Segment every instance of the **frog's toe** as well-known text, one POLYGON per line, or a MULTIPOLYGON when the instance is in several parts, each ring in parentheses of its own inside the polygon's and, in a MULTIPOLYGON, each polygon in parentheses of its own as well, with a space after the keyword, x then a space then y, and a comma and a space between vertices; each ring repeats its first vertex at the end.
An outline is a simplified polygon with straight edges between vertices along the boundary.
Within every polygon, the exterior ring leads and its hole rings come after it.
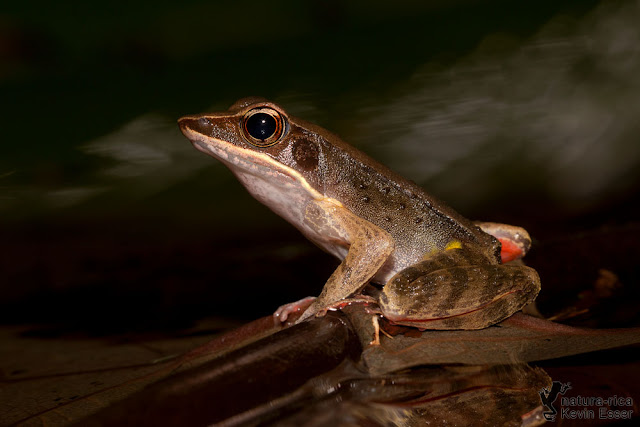
POLYGON ((297 301, 285 304, 279 307, 273 314, 273 318, 283 323, 286 322, 290 315, 296 313, 302 312, 308 309, 308 308, 317 298, 310 296, 297 301))

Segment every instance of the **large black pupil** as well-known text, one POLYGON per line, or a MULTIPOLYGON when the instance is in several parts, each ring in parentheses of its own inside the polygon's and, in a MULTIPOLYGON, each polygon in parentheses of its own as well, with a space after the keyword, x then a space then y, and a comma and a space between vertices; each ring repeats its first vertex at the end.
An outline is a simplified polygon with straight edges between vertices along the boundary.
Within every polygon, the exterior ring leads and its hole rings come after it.
POLYGON ((247 119, 246 126, 247 131, 253 138, 264 141, 270 137, 275 133, 277 126, 276 119, 271 115, 264 113, 256 113, 247 119))

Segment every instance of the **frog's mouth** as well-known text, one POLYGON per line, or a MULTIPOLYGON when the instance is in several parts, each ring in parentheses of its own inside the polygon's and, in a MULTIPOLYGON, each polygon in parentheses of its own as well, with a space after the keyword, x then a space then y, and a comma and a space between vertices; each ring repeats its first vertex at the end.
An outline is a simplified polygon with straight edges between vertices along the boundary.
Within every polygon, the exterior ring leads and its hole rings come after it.
POLYGON ((235 173, 241 172, 266 179, 276 179, 280 181, 295 182, 299 182, 302 177, 297 177, 295 171, 279 163, 267 155, 253 151, 254 150, 240 148, 234 145, 218 139, 212 138, 205 140, 191 140, 194 147, 204 153, 216 158, 222 162, 235 173))
POLYGON ((311 186, 299 172, 283 164, 266 154, 248 148, 244 148, 216 137, 206 135, 198 131, 200 124, 198 117, 184 117, 179 120, 179 125, 182 132, 190 141, 195 148, 202 152, 218 159, 228 167, 243 182, 247 175, 263 180, 270 181, 273 185, 277 182, 280 187, 290 187, 294 186, 304 191, 314 199, 320 200, 325 197, 311 186))

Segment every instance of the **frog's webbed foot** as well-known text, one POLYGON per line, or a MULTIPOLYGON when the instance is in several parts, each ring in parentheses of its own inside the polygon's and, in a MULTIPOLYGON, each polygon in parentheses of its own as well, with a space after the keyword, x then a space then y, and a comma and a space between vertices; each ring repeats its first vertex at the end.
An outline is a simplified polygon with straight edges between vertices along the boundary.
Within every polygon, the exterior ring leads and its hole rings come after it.
MULTIPOLYGON (((311 304, 295 323, 298 323, 307 319, 313 316, 324 316, 329 311, 333 311, 340 310, 345 307, 352 304, 363 304, 374 308, 367 308, 367 312, 376 313, 381 313, 377 305, 377 299, 368 295, 358 294, 358 295, 340 300, 328 305, 315 304, 311 304)), ((308 297, 299 301, 281 306, 274 314, 274 318, 280 309, 285 308, 290 305, 294 305, 300 303, 307 303, 319 301, 319 298, 312 297, 308 297)), ((286 319, 279 318, 283 323, 286 319)), ((290 314, 293 311, 289 311, 290 314)))
POLYGON ((540 283, 538 275, 534 269, 520 265, 487 264, 481 257, 463 249, 453 249, 438 254, 397 274, 385 285, 380 298, 380 306, 384 315, 393 322, 422 329, 482 329, 505 319, 535 299, 540 289, 540 283))

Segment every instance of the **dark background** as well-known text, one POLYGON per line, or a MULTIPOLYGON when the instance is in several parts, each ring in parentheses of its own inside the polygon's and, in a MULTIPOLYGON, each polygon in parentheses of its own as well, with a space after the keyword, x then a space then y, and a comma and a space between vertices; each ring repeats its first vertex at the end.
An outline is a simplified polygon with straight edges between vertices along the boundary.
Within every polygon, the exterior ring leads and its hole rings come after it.
POLYGON ((624 225, 638 219, 640 179, 640 8, 637 2, 559 1, 516 2, 502 1, 332 1, 154 2, 13 2, 0 9, 0 322, 48 322, 94 333, 180 327, 208 315, 244 321, 271 313, 278 305, 308 295, 317 295, 337 262, 305 241, 294 229, 250 197, 221 164, 193 149, 176 127, 180 115, 225 109, 241 96, 260 95, 281 104, 289 113, 322 125, 419 184, 470 218, 524 225, 538 242, 587 230, 624 225))

